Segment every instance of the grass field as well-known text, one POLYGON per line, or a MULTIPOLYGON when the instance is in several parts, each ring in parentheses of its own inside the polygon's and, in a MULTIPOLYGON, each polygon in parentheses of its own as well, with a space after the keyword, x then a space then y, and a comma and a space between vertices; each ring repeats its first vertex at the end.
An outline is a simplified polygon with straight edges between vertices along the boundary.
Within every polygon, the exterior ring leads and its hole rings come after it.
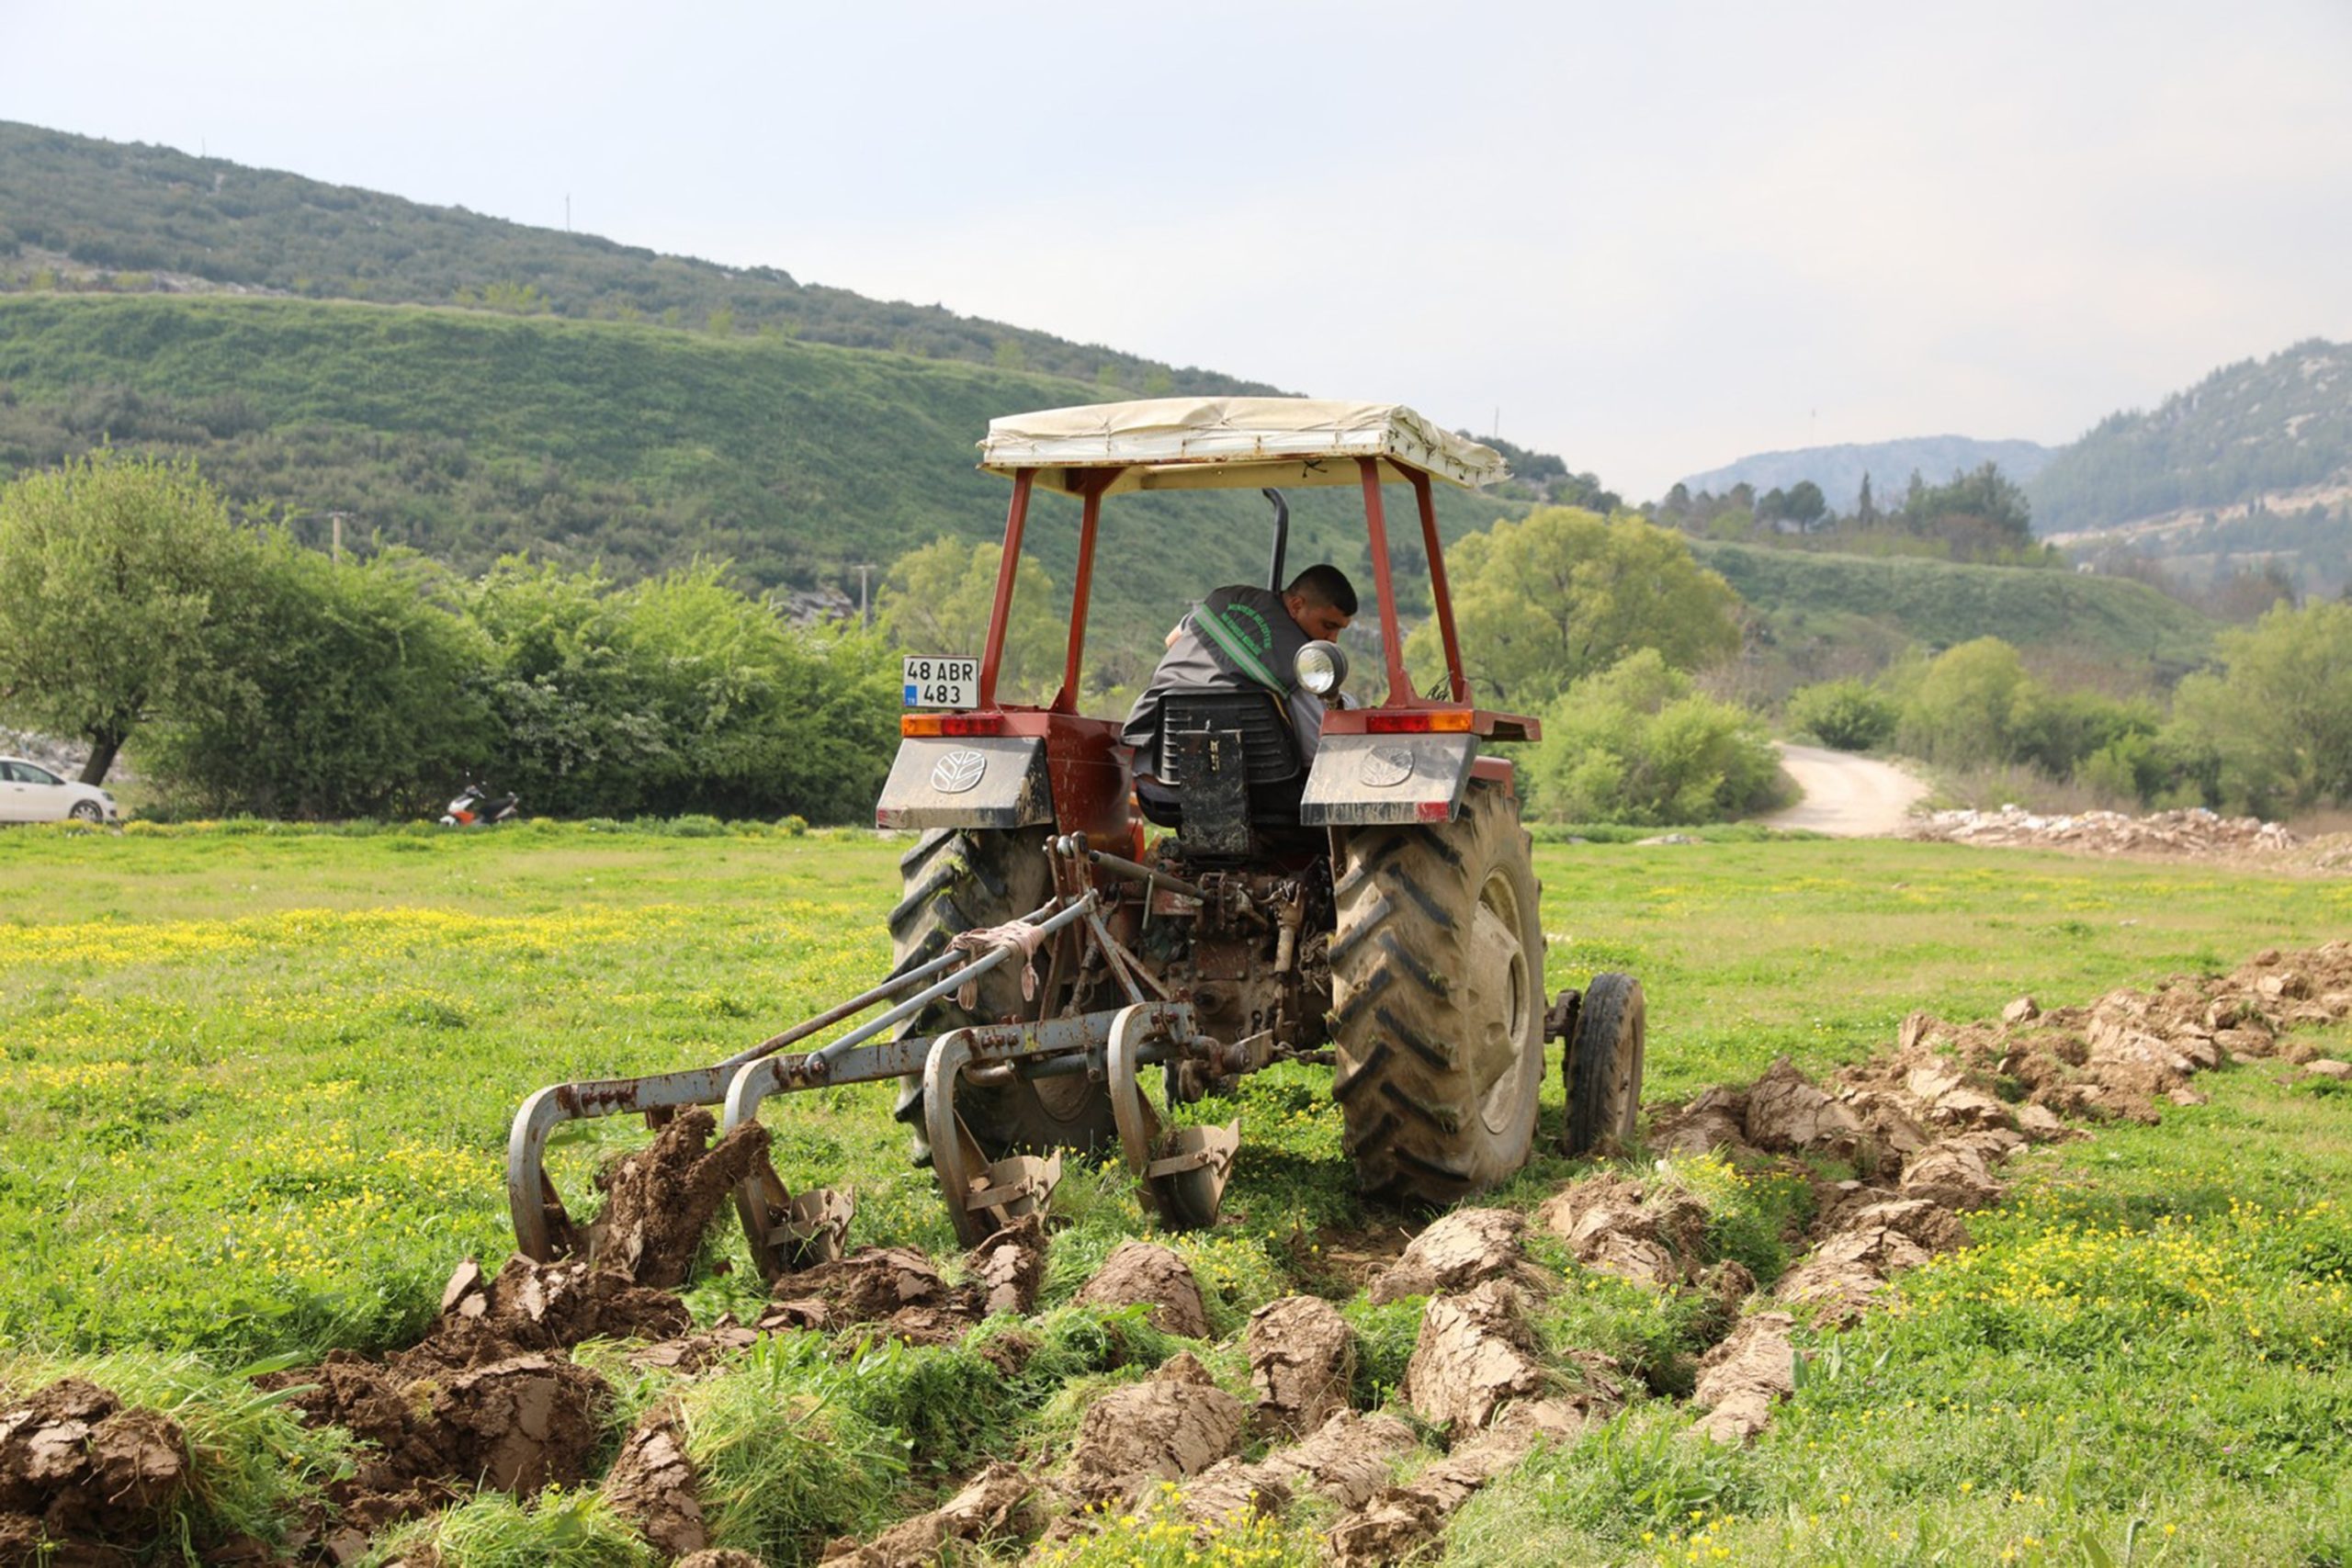
MULTIPOLYGON (((863 834, 681 838, 542 825, 495 833, 0 833, 0 1055, 14 1090, 0 1113, 0 1337, 25 1368, 87 1353, 191 1350, 220 1370, 258 1356, 399 1344, 420 1329, 458 1258, 503 1254, 503 1141, 515 1103, 541 1083, 714 1060, 881 974, 899 844, 863 834)), ((1577 1446, 1536 1458, 1458 1519, 1451 1541, 1462 1562, 1944 1561, 2337 1562, 2352 1549, 2352 1375, 2346 1375, 2352 1227, 2331 1201, 2352 1174, 2352 1097, 2281 1087, 2266 1067, 2215 1075, 2212 1104, 2030 1158, 2012 1203, 1978 1227, 1981 1247, 1907 1277, 1901 1308, 1835 1340, 1782 1419, 1746 1453, 1681 1443, 1670 1406, 1646 1402, 1577 1446)), ((1915 844, 1781 840, 1677 846, 1539 845, 1552 987, 1630 969, 1650 994, 1649 1099, 1754 1075, 1782 1052, 1816 1069, 1883 1049, 1906 1011, 1982 1016, 2023 991, 2052 1003, 2352 933, 2352 883, 1915 844)), ((1187 1243, 1221 1335, 1268 1297, 1316 1279, 1324 1227, 1359 1225, 1322 1073, 1295 1067, 1250 1080, 1228 1226, 1187 1243)), ((788 1181, 851 1181, 861 1194, 856 1240, 950 1247, 948 1231, 877 1087, 802 1095, 770 1115, 788 1181)), ((1066 1185, 1080 1227, 1056 1250, 1048 1297, 1069 1292, 1118 1235, 1146 1228, 1122 1180, 1080 1175, 1066 1185)), ((628 1129, 611 1122, 555 1156, 570 1190, 628 1129)), ((703 1314, 744 1304, 741 1269, 689 1296, 703 1314)), ((1639 1336, 1659 1309, 1633 1303, 1591 1332, 1639 1336)), ((1503 1195, 1537 1195, 1571 1170, 1544 1160, 1503 1195)))

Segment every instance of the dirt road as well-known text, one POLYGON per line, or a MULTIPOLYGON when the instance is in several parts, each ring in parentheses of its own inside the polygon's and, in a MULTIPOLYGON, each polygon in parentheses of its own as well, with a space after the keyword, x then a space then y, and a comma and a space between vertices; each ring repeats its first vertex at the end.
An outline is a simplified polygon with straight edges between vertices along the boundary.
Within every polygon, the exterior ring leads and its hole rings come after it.
POLYGON ((1797 805, 1762 819, 1770 827, 1807 829, 1838 837, 1882 837, 1900 834, 1911 807, 1929 792, 1928 784, 1889 763, 1827 749, 1777 742, 1785 769, 1800 787, 1804 797, 1797 805))

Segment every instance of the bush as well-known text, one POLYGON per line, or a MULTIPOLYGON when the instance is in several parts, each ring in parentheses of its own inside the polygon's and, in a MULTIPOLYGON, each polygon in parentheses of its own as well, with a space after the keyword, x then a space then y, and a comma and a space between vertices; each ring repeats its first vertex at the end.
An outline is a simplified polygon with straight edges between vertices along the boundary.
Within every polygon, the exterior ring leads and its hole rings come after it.
POLYGON ((1698 694, 1688 676, 1669 668, 1656 650, 1644 649, 1603 673, 1577 682, 1544 716, 1545 734, 1530 769, 1534 811, 1550 819, 1657 826, 1719 821, 1771 805, 1779 786, 1779 764, 1758 717, 1739 707, 1698 694))
POLYGON ((1793 729, 1835 749, 1852 751, 1872 750, 1886 744, 1894 736, 1900 718, 1900 708, 1892 697, 1860 680, 1846 679, 1817 683, 1792 693, 1787 705, 1787 719, 1793 729))
POLYGON ((2020 698, 2031 684, 2016 649, 1996 637, 1984 637, 1951 648, 1927 665, 1904 709, 1897 735, 1904 750, 1939 763, 1977 764, 2015 761, 2015 720, 2020 698))

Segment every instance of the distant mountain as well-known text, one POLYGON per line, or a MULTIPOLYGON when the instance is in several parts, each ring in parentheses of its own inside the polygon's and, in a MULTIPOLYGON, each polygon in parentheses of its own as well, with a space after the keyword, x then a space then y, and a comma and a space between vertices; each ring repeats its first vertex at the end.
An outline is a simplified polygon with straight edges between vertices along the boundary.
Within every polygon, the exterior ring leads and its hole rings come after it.
POLYGON ((1818 486, 1832 510, 1844 513, 1854 509, 1864 474, 1871 476, 1875 498, 1899 497, 1913 470, 1935 483, 1993 461, 2012 479, 2023 483, 2052 459, 2052 450, 2028 440, 1981 440, 1954 434, 1862 444, 1847 444, 1751 455, 1717 468, 1689 476, 1680 481, 1693 495, 1703 490, 1719 495, 1745 481, 1762 493, 1809 479, 1818 486))
POLYGON ((2045 533, 2083 531, 2201 510, 2223 511, 2260 501, 2352 486, 2352 346, 2313 338, 2259 361, 2250 359, 2222 368, 2149 412, 2116 412, 2055 457, 2029 484, 2037 528, 2045 533))
POLYGON ((633 321, 737 335, 769 334, 1042 373, 1094 384, 1108 395, 1270 392, 1273 388, 1216 372, 1180 367, 932 306, 879 301, 840 288, 804 285, 775 267, 730 268, 578 233, 526 225, 152 145, 119 143, 0 119, 0 291, 24 288, 45 274, 51 287, 96 286, 118 292, 252 292, 376 302, 469 305, 507 313, 633 321))

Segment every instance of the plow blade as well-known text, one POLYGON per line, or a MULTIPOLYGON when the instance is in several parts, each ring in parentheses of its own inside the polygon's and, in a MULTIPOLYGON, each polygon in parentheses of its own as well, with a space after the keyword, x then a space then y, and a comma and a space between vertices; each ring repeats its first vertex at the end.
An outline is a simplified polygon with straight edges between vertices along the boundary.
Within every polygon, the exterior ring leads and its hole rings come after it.
POLYGON ((1137 1178, 1141 1201, 1172 1229, 1204 1229, 1215 1224, 1239 1142, 1239 1125, 1165 1127, 1163 1116, 1142 1088, 1142 1068, 1159 1054, 1153 1049, 1166 1027, 1159 1010, 1148 1004, 1122 1010, 1113 1020, 1105 1059, 1109 1089, 1125 1164, 1137 1178))

